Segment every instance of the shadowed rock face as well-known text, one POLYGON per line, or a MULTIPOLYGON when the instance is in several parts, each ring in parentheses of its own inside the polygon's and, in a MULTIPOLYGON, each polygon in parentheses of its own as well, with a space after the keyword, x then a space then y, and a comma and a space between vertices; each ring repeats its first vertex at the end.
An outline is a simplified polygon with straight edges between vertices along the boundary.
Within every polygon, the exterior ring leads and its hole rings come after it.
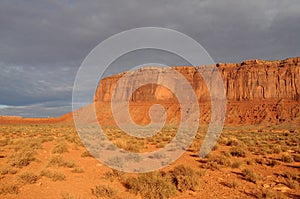
MULTIPOLYGON (((300 98, 300 57, 277 61, 273 61, 251 60, 236 64, 231 63, 227 64, 220 63, 216 64, 223 80, 227 98, 227 108, 226 123, 235 124, 257 124, 262 122, 271 123, 278 123, 292 121, 300 116, 299 104, 300 98)), ((152 67, 140 69, 137 72, 124 73, 105 78, 100 82, 95 95, 94 101, 99 107, 98 116, 104 123, 113 120, 108 113, 104 114, 103 110, 109 110, 109 107, 100 111, 100 109, 107 106, 111 100, 115 88, 114 98, 121 101, 130 99, 131 111, 131 116, 136 122, 145 123, 149 122, 148 110, 151 105, 157 103, 163 104, 167 111, 169 120, 178 122, 180 115, 180 106, 175 96, 170 90, 180 93, 184 89, 176 76, 163 81, 171 81, 171 89, 160 85, 162 76, 165 70, 152 67), (133 86, 139 85, 149 77, 154 75, 157 80, 157 84, 146 84, 133 92, 133 86), (123 83, 116 88, 117 81, 126 74, 125 81, 123 77, 123 83)), ((194 90, 198 100, 201 112, 200 121, 207 124, 210 120, 210 94, 204 81, 197 69, 203 70, 203 67, 196 67, 182 66, 173 68, 185 77, 189 82, 194 90)), ((211 78, 209 82, 213 83, 215 78, 211 78)), ((209 76, 209 73, 204 73, 209 76)))

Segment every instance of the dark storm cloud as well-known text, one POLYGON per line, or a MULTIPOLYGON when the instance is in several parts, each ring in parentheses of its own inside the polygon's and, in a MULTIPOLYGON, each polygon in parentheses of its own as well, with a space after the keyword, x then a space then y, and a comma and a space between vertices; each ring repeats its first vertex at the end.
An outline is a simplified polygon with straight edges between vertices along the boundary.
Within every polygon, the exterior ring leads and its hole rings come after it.
MULTIPOLYGON (((0 104, 10 105, 10 109, 2 108, 0 114, 12 113, 13 107, 24 110, 24 106, 34 107, 38 105, 38 112, 50 102, 59 107, 59 102, 63 100, 70 109, 72 87, 76 72, 80 64, 87 54, 100 42, 112 35, 128 29, 146 26, 154 26, 170 28, 180 31, 192 37, 202 44, 216 62, 237 62, 246 59, 281 59, 300 55, 300 41, 299 37, 300 31, 300 3, 296 0, 279 1, 273 0, 238 1, 234 0, 190 0, 186 1, 178 0, 148 1, 135 0, 117 1, 112 0, 92 1, 57 0, 47 1, 31 0, 27 1, 9 0, 2 0, 0 4, 0 65, 1 69, 0 80, 0 104)), ((32 108, 27 110, 32 113, 36 112, 32 108)))

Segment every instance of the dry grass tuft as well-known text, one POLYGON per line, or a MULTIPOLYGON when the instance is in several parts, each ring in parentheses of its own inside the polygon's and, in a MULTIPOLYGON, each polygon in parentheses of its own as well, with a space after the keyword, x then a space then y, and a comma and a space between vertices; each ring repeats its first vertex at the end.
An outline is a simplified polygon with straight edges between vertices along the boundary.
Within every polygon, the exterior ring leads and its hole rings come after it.
POLYGON ((63 173, 57 171, 45 170, 47 169, 43 170, 42 170, 40 174, 42 176, 49 178, 53 181, 61 181, 65 180, 66 177, 65 176, 63 173))
POLYGON ((91 189, 92 194, 98 198, 106 198, 113 199, 117 198, 117 194, 118 192, 114 189, 109 186, 105 185, 99 185, 95 186, 95 187, 91 189))

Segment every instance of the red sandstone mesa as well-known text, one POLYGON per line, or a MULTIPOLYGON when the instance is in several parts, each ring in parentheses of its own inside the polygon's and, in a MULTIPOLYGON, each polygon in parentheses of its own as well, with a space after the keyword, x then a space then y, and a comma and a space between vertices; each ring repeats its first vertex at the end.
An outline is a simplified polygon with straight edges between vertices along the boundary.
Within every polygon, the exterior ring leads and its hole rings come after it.
MULTIPOLYGON (((226 124, 256 124, 264 122, 270 124, 277 124, 283 122, 300 121, 300 57, 276 61, 251 60, 236 64, 230 63, 220 63, 216 64, 223 80, 227 99, 227 103, 226 124)), ((167 120, 170 122, 178 122, 180 117, 180 106, 175 96, 171 91, 164 87, 156 84, 150 84, 142 86, 130 95, 133 86, 140 83, 133 77, 140 75, 142 71, 148 71, 146 76, 139 79, 147 79, 147 75, 157 75, 158 82, 161 74, 165 72, 164 69, 146 67, 148 68, 140 69, 131 76, 126 77, 126 83, 117 88, 114 97, 118 100, 124 100, 130 97, 130 112, 134 121, 143 124, 150 122, 148 111, 150 106, 157 103, 161 104, 167 109, 167 120)), ((210 120, 210 95, 206 85, 196 67, 185 66, 173 67, 188 80, 194 90, 198 100, 201 112, 200 119, 201 123, 208 123, 210 120)), ((117 81, 126 73, 122 73, 114 76, 107 77, 101 80, 94 97, 98 118, 102 124, 114 124, 113 116, 111 112, 110 103, 117 81)), ((61 122, 72 121, 72 114, 70 113, 59 118, 47 119, 25 119, 0 117, 0 123, 35 122, 61 122)), ((180 81, 176 81, 176 77, 170 80, 173 88, 177 92, 181 92, 180 81)), ((84 108, 78 111, 84 111, 84 108)))

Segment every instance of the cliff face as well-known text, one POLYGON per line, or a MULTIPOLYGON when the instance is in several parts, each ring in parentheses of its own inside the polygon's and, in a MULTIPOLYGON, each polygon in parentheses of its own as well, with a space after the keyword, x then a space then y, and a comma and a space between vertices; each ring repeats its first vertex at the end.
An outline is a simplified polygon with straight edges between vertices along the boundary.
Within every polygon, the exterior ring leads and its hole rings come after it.
MULTIPOLYGON (((227 101, 270 100, 278 100, 282 99, 299 101, 300 95, 300 57, 297 58, 292 58, 281 61, 267 61, 255 60, 247 61, 237 64, 224 64, 220 63, 216 65, 218 68, 223 80, 226 91, 227 101)), ((164 69, 147 68, 139 70, 132 75, 128 75, 121 85, 116 89, 115 97, 120 100, 126 100, 129 96, 135 85, 138 85, 146 80, 150 76, 154 76, 157 80, 156 84, 146 85, 134 92, 130 99, 133 101, 170 101, 174 100, 174 95, 167 89, 159 85, 161 76, 164 72, 164 69), (138 79, 137 76, 141 76, 141 75, 145 75, 138 79)), ((174 67, 174 69, 181 73, 190 83, 195 91, 199 101, 202 102, 210 100, 208 91, 206 85, 201 76, 194 67, 174 67)), ((117 82, 125 73, 106 78, 101 81, 99 86, 95 95, 95 101, 100 101, 107 102, 111 100, 112 94, 117 82)), ((183 88, 180 81, 175 77, 170 79, 172 86, 176 91, 181 92, 183 88)))
MULTIPOLYGON (((222 77, 227 98, 227 109, 226 122, 234 124, 255 124, 263 122, 272 123, 278 123, 286 121, 291 121, 300 116, 299 104, 300 100, 300 57, 277 61, 273 61, 251 60, 236 64, 226 64, 220 63, 216 65, 222 77)), ((159 103, 164 105, 167 110, 169 120, 178 120, 180 116, 180 106, 175 96, 170 90, 181 94, 185 88, 179 78, 175 76, 164 78, 166 73, 165 69, 149 67, 141 69, 133 73, 125 73, 105 78, 100 83, 95 94, 94 100, 99 107, 99 119, 105 121, 109 121, 114 120, 109 112, 109 108, 114 89, 117 87, 113 98, 121 101, 130 99, 132 117, 136 122, 145 123, 149 122, 148 110, 151 104, 159 103), (142 86, 133 92, 134 88, 149 79, 156 79, 155 83, 142 86), (107 106, 105 113, 101 113, 100 109, 107 106), (170 91, 169 89, 163 86, 168 80, 170 91), (122 77, 122 84, 117 85, 117 81, 122 77)), ((195 67, 174 67, 191 85, 198 99, 200 106, 201 114, 200 121, 206 123, 210 121, 210 94, 202 77, 195 67)), ((213 76, 210 81, 214 81, 213 76)))

